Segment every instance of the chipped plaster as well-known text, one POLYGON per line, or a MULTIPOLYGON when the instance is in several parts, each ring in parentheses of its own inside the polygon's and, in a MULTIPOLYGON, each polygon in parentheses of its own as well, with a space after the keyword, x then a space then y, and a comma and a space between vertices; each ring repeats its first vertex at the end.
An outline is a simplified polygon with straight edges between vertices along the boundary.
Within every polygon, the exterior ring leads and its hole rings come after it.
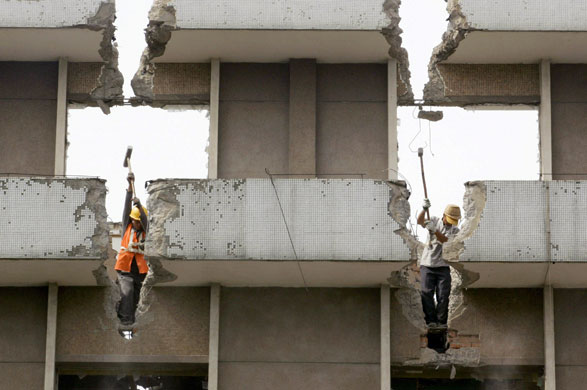
POLYGON ((429 81, 424 88, 424 100, 429 104, 437 104, 451 102, 445 95, 445 88, 440 71, 438 70, 437 65, 452 55, 456 50, 460 43, 472 29, 467 20, 466 16, 463 14, 459 0, 447 0, 447 10, 449 14, 449 22, 447 31, 443 34, 441 43, 434 48, 430 62, 428 66, 429 81))
POLYGON ((382 33, 390 46, 389 53, 390 57, 398 60, 398 73, 400 81, 405 85, 405 93, 398 97, 398 103, 408 104, 412 104, 414 99, 410 81, 411 73, 410 75, 408 53, 406 49, 402 47, 402 40, 401 35, 403 31, 399 26, 400 21, 399 10, 401 4, 401 0, 385 0, 383 7, 390 21, 389 25, 382 29, 382 33))

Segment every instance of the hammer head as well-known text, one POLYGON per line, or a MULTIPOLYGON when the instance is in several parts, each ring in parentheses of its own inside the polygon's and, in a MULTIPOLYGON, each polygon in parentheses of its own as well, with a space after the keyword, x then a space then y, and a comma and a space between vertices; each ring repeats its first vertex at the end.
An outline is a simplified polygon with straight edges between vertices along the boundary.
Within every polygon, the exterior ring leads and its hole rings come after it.
POLYGON ((132 154, 133 148, 132 146, 128 146, 127 149, 123 164, 123 167, 128 167, 128 161, 130 158, 132 154))
POLYGON ((418 156, 421 157, 423 156, 423 148, 418 148, 418 156))

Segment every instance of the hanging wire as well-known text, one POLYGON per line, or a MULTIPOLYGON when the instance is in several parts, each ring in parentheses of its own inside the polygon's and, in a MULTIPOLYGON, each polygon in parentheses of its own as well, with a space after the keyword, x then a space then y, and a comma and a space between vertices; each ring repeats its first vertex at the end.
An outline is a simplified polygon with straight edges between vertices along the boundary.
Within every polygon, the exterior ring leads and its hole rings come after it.
MULTIPOLYGON (((422 132, 421 119, 418 118, 419 131, 418 132, 413 138, 410 142, 408 146, 411 152, 414 153, 418 153, 418 151, 413 149, 412 150, 412 145, 421 132, 422 132)), ((426 141, 425 144, 423 147, 423 148, 427 148, 428 147, 428 143, 426 141)))
POLYGON ((266 167, 265 172, 269 177, 275 193, 280 209, 286 229, 290 242, 297 264, 301 277, 303 281, 304 287, 307 291, 309 291, 299 259, 293 241, 285 215, 283 209, 272 175, 266 167))
POLYGON ((431 121, 428 121, 428 126, 429 146, 430 152, 432 156, 435 156, 432 149, 431 125, 431 121))

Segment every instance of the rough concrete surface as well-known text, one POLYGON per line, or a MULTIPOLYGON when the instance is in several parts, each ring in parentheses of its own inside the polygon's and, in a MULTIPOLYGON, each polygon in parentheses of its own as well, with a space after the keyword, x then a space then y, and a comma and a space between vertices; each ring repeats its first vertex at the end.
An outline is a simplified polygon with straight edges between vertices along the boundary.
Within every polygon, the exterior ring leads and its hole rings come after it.
POLYGON ((424 100, 428 103, 446 103, 451 101, 446 98, 444 91, 444 82, 436 65, 445 60, 454 53, 462 40, 465 39, 471 28, 465 16, 462 12, 459 0, 447 0, 447 10, 449 14, 449 23, 447 31, 443 34, 441 43, 435 47, 428 67, 429 80, 424 89, 424 100))
POLYGON ((108 115, 110 106, 118 103, 122 100, 123 96, 122 86, 124 81, 121 73, 118 69, 118 52, 116 44, 113 43, 116 29, 114 23, 116 11, 114 2, 103 2, 95 16, 88 19, 87 29, 103 30, 103 38, 100 44, 99 53, 104 62, 96 86, 90 93, 91 98, 95 100, 104 113, 108 115))
POLYGON ((155 0, 149 12, 149 22, 145 32, 145 37, 147 45, 142 54, 139 68, 132 79, 131 84, 136 97, 132 99, 134 104, 151 103, 154 99, 154 91, 153 93, 155 71, 156 67, 152 60, 163 55, 165 51, 166 44, 171 38, 172 31, 176 29, 176 13, 175 9, 171 4, 172 0, 155 0))
POLYGON ((0 178, 0 198, 5 206, 0 208, 0 233, 4 239, 1 245, 0 258, 40 258, 77 259, 81 258, 96 259, 106 259, 108 248, 108 230, 105 203, 106 188, 104 179, 62 179, 35 177, 12 177, 0 178), (34 221, 27 217, 33 214, 37 217, 34 221), (29 234, 23 235, 23 230, 29 234))
MULTIPOLYGON (((130 340, 123 339, 118 333, 118 322, 115 311, 112 307, 105 311, 104 302, 111 300, 107 289, 100 287, 60 287, 59 292, 57 335, 57 361, 71 361, 84 356, 91 361, 102 355, 111 356, 149 356, 173 362, 179 356, 187 357, 208 356, 209 312, 209 288, 155 288, 151 293, 153 299, 148 321, 140 320, 133 326, 136 330, 136 336, 130 340)), ((130 357, 129 361, 136 359, 130 357)))
POLYGON ((410 80, 410 75, 408 53, 406 49, 402 47, 402 40, 401 35, 403 31, 399 26, 400 19, 399 10, 401 4, 401 0, 385 0, 383 7, 385 12, 390 20, 390 24, 386 27, 382 29, 382 33, 386 39, 390 46, 389 53, 390 57, 398 60, 398 74, 401 81, 405 87, 405 93, 398 97, 398 103, 409 104, 413 103, 414 96, 412 90, 410 80))
POLYGON ((411 256, 399 237, 392 233, 399 227, 389 214, 388 205, 391 191, 385 182, 356 179, 276 179, 274 189, 270 179, 162 180, 151 182, 148 189, 150 196, 148 204, 152 217, 151 231, 146 244, 146 252, 149 258, 188 260, 254 259, 259 260, 326 260, 405 261, 411 256), (342 207, 349 211, 342 214, 338 212, 342 207), (294 242, 295 254, 288 234, 294 242), (280 202, 286 216, 281 213, 280 202))

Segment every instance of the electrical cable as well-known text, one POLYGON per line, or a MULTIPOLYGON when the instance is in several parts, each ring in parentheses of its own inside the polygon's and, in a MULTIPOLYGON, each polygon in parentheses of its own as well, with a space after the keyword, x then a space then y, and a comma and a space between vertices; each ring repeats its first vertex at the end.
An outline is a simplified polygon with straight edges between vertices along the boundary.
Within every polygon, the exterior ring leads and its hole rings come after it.
POLYGON ((306 291, 309 291, 299 259, 293 241, 289 228, 284 212, 272 175, 266 167, 265 172, 269 177, 275 193, 280 209, 286 229, 290 242, 300 273, 306 291))

